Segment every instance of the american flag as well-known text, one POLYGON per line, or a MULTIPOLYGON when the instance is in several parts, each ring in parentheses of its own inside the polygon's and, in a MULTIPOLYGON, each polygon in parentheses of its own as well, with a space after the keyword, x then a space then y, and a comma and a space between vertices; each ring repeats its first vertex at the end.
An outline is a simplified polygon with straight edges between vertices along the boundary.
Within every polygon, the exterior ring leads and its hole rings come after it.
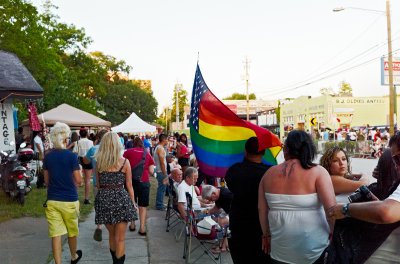
POLYGON ((199 131, 199 105, 203 94, 209 90, 204 80, 200 70, 199 65, 197 65, 192 95, 191 105, 190 122, 194 128, 198 131, 199 131))

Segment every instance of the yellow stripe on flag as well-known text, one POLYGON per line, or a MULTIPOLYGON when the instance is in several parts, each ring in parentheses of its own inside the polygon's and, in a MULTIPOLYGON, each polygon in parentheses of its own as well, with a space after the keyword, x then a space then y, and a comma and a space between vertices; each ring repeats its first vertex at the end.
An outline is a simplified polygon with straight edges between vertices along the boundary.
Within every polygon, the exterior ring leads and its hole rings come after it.
POLYGON ((245 127, 231 126, 219 126, 210 124, 203 121, 199 119, 199 134, 207 138, 215 140, 224 141, 231 141, 246 140, 251 137, 256 136, 255 132, 251 129, 245 127))
POLYGON ((280 151, 281 151, 282 147, 280 146, 275 146, 277 147, 273 147, 269 148, 270 151, 274 158, 276 158, 280 151))

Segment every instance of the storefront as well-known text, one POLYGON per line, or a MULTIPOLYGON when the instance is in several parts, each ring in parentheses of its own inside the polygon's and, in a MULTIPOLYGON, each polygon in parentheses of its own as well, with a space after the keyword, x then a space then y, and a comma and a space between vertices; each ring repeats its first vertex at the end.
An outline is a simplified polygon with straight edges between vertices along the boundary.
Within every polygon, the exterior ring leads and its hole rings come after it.
POLYGON ((388 125, 389 103, 388 96, 376 97, 335 97, 328 95, 323 95, 318 97, 303 96, 295 99, 287 100, 281 103, 280 134, 281 138, 287 135, 290 129, 300 129, 312 132, 316 130, 320 131, 324 129, 336 130, 339 128, 346 129, 358 126, 366 126, 367 123, 372 127, 378 125, 388 125))

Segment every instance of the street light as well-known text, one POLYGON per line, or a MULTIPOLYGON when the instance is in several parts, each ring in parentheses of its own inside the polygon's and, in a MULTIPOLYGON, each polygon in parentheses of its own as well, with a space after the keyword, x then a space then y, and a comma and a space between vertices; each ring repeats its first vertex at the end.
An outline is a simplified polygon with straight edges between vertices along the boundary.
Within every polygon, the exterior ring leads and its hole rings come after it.
MULTIPOLYGON (((396 97, 395 99, 395 94, 393 82, 393 78, 392 49, 391 30, 390 7, 390 0, 386 0, 386 10, 387 24, 388 46, 388 55, 389 77, 389 122, 390 128, 389 126, 389 131, 391 135, 394 135, 394 112, 395 114, 394 108, 396 97)), ((343 7, 333 8, 333 12, 338 12, 342 11, 346 9, 353 9, 372 12, 381 13, 385 13, 384 11, 369 9, 350 7, 345 8, 343 7)))

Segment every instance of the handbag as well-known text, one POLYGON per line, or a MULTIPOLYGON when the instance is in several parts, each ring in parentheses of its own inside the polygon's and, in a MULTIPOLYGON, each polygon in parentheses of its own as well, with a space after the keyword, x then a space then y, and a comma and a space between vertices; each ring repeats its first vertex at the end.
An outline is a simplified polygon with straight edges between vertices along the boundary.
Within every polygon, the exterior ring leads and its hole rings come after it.
POLYGON ((134 181, 141 181, 141 178, 144 170, 145 160, 147 152, 146 149, 143 148, 143 154, 141 159, 139 163, 135 165, 132 169, 132 177, 134 181))

